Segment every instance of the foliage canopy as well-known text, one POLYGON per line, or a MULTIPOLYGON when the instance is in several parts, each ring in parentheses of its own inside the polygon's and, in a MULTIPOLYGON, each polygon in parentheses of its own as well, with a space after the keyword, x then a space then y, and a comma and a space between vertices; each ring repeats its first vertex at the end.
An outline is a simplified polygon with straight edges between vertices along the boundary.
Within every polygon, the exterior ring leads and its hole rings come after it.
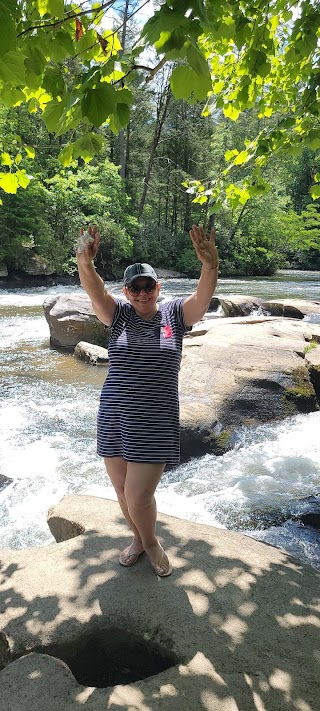
MULTIPOLYGON (((261 170, 274 153, 290 152, 297 156, 305 146, 316 152, 320 147, 319 122, 319 46, 320 8, 316 0, 302 0, 296 3, 286 0, 189 0, 166 0, 143 27, 139 40, 130 51, 122 51, 117 29, 103 29, 103 20, 116 1, 76 3, 59 0, 0 0, 0 101, 6 108, 26 103, 29 112, 39 112, 48 131, 58 137, 68 134, 70 141, 62 147, 59 157, 63 166, 68 166, 81 157, 87 163, 102 149, 104 138, 101 128, 107 123, 116 134, 128 123, 133 97, 130 85, 139 70, 148 83, 166 62, 171 66, 170 86, 174 97, 191 103, 206 100, 205 114, 220 112, 234 121, 249 108, 256 107, 261 117, 266 119, 264 128, 240 150, 234 148, 226 152, 224 169, 218 177, 205 183, 198 181, 186 186, 195 200, 201 204, 210 201, 209 214, 220 210, 223 196, 233 207, 245 204, 250 197, 265 194, 267 186, 261 170), (143 65, 142 51, 152 47, 156 50, 159 61, 153 66, 143 65), (241 187, 234 185, 233 170, 246 165, 251 167, 241 187)), ((8 145, 1 155, 0 188, 13 195, 19 187, 26 188, 31 178, 20 164, 23 156, 34 159, 35 145, 25 145, 18 136, 19 151, 8 145)), ((313 199, 320 197, 320 175, 316 173, 310 191, 313 199)))

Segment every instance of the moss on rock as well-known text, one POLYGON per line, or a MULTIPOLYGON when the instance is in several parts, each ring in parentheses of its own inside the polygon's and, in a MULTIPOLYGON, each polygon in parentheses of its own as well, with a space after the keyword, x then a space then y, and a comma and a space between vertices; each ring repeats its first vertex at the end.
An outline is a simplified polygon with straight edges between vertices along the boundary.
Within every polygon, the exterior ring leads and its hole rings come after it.
POLYGON ((294 411, 303 412, 310 412, 317 409, 317 399, 314 387, 310 380, 308 369, 303 366, 299 366, 292 374, 293 383, 291 386, 284 388, 284 398, 289 408, 288 414, 294 414, 294 411))

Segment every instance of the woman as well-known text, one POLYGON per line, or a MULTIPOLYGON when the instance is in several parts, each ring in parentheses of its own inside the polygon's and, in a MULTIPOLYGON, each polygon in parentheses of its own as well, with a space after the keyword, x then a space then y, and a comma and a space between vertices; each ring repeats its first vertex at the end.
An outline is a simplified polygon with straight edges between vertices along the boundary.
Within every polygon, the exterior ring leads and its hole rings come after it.
POLYGON ((160 288, 156 273, 149 264, 132 264, 125 270, 123 291, 127 302, 120 301, 107 291, 104 282, 95 270, 93 262, 98 250, 99 240, 97 226, 89 227, 87 237, 81 229, 80 245, 77 254, 80 281, 91 300, 96 316, 112 330, 109 345, 109 373, 102 389, 98 417, 98 454, 104 457, 106 469, 115 490, 122 511, 133 533, 133 541, 120 555, 119 564, 129 567, 135 564, 142 553, 146 553, 157 575, 166 578, 172 571, 172 567, 156 536, 156 506, 154 494, 166 464, 178 464, 180 451, 179 428, 178 375, 180 365, 183 335, 205 315, 217 283, 218 269, 218 256, 215 244, 215 231, 211 231, 210 239, 206 238, 203 228, 194 225, 189 233, 198 258, 202 264, 201 274, 196 291, 187 298, 158 303, 160 288))

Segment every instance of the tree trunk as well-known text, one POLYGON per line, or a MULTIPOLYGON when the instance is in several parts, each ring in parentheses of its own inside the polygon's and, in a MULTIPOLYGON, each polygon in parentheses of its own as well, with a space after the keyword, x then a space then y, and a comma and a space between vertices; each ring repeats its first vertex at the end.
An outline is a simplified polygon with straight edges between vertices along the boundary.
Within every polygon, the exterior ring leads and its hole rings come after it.
POLYGON ((143 189, 138 212, 138 219, 140 223, 146 200, 152 168, 157 148, 166 116, 171 96, 170 87, 166 85, 164 92, 160 95, 157 110, 156 124, 148 163, 144 178, 143 189))
MULTIPOLYGON (((124 182, 124 186, 126 186, 126 147, 125 134, 124 129, 121 129, 118 136, 119 140, 119 162, 120 168, 119 173, 124 182)), ((125 48, 126 35, 128 16, 128 12, 129 4, 130 0, 126 0, 124 11, 123 23, 121 41, 122 48, 120 54, 120 58, 125 48)))
POLYGON ((175 186, 175 191, 173 199, 172 217, 171 222, 171 229, 172 233, 175 233, 176 229, 177 221, 177 191, 175 186))
POLYGON ((246 203, 241 210, 238 218, 230 233, 230 240, 232 240, 235 235, 238 228, 245 213, 248 209, 248 207, 247 203, 246 203))

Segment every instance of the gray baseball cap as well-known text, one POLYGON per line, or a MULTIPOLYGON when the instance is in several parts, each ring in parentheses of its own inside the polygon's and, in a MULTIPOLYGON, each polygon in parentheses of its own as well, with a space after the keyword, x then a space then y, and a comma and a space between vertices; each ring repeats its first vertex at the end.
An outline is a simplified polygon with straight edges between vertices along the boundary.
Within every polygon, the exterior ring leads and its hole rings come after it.
POLYGON ((157 275, 152 266, 146 263, 134 263, 136 264, 129 265, 126 269, 123 276, 124 286, 128 286, 136 279, 140 277, 148 277, 153 279, 157 283, 158 279, 157 275))

